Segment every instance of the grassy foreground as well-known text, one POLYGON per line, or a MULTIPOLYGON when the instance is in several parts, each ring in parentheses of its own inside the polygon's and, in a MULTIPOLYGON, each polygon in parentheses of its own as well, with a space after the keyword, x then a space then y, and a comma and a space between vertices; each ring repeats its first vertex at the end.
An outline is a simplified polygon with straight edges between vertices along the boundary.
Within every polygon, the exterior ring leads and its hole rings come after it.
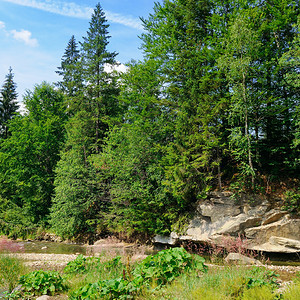
POLYGON ((182 248, 172 248, 174 249, 163 250, 140 261, 134 262, 128 257, 115 256, 111 257, 108 253, 104 253, 99 257, 85 257, 80 255, 73 261, 69 262, 62 271, 40 270, 29 271, 25 268, 23 262, 10 254, 4 253, 0 254, 0 280, 1 290, 7 290, 0 298, 5 299, 34 299, 40 295, 46 294, 54 296, 54 299, 71 299, 75 300, 92 299, 197 299, 207 299, 211 300, 218 299, 260 299, 264 300, 273 299, 300 299, 300 273, 293 275, 289 284, 284 288, 280 287, 277 274, 263 267, 250 267, 234 265, 207 267, 203 258, 197 255, 192 255, 182 248), (14 290, 16 286, 20 287, 14 290))

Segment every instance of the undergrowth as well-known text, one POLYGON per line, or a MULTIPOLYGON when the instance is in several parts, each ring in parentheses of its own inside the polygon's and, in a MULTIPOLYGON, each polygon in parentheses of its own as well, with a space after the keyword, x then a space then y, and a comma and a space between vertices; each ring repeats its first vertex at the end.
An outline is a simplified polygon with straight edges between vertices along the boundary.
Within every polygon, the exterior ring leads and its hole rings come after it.
POLYGON ((68 263, 66 267, 60 272, 39 270, 28 273, 20 278, 18 282, 22 288, 13 291, 7 292, 3 299, 13 300, 18 299, 35 299, 37 295, 63 295, 71 300, 116 299, 181 299, 192 300, 196 299, 207 300, 231 299, 246 300, 254 299, 269 300, 293 300, 300 299, 300 272, 285 290, 279 290, 278 275, 264 267, 242 266, 236 265, 214 266, 208 270, 202 257, 188 253, 184 248, 174 248, 161 251, 138 262, 132 262, 129 256, 112 256, 105 251, 100 257, 88 257, 80 255, 74 260, 68 263))

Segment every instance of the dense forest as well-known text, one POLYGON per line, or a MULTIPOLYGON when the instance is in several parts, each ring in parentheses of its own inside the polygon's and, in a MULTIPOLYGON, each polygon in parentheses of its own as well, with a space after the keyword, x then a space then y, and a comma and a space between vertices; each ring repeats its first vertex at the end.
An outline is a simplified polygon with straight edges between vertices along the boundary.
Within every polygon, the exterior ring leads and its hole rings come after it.
POLYGON ((11 237, 26 237, 47 229, 66 239, 75 239, 83 236, 90 240, 105 234, 118 234, 124 237, 149 237, 156 233, 166 234, 181 224, 193 209, 194 204, 207 196, 211 190, 232 190, 235 194, 246 193, 270 195, 279 187, 283 187, 293 196, 292 209, 299 209, 300 81, 300 1, 288 0, 165 0, 160 3, 155 3, 152 14, 142 20, 145 32, 140 36, 143 61, 130 61, 124 73, 117 73, 117 52, 109 52, 109 26, 100 3, 94 10, 86 36, 79 42, 73 35, 69 40, 57 71, 61 80, 53 85, 45 82, 37 85, 24 96, 25 114, 18 113, 17 96, 13 73, 11 68, 0 91, 0 232, 11 237))

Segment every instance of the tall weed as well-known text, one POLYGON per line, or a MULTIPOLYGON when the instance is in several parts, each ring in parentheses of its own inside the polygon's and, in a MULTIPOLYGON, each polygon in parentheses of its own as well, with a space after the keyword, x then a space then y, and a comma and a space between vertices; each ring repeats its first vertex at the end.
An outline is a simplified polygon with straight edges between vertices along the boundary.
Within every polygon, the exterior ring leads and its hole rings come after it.
POLYGON ((20 276, 25 273, 25 268, 23 263, 21 260, 14 256, 14 253, 23 250, 22 246, 10 240, 5 237, 1 237, 0 240, 0 286, 4 289, 10 292, 17 286, 18 282, 20 276))

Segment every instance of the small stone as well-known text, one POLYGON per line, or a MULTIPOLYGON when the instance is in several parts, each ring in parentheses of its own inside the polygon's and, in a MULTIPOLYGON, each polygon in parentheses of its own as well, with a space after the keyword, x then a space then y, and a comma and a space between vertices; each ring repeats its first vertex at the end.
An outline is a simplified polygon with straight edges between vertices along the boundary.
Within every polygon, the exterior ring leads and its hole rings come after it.
POLYGON ((228 263, 237 263, 247 265, 262 265, 262 263, 256 259, 250 258, 239 253, 229 253, 225 260, 228 263))

